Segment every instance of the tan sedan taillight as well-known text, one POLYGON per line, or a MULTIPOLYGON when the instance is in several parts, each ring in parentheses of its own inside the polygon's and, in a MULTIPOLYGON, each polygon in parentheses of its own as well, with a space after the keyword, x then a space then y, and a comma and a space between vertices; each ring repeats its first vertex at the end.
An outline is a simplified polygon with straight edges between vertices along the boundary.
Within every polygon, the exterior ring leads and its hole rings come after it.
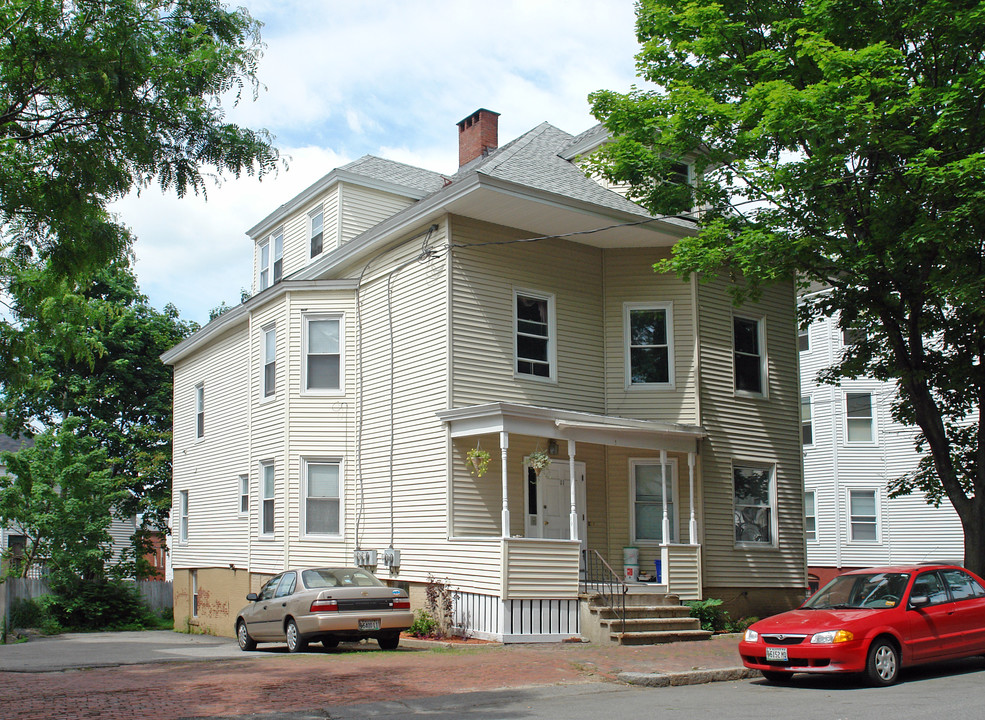
POLYGON ((339 609, 337 600, 330 598, 317 598, 312 603, 309 609, 309 611, 313 613, 320 612, 337 612, 339 609))
POLYGON ((410 602, 409 598, 407 599, 394 599, 392 606, 393 610, 410 610, 410 602))

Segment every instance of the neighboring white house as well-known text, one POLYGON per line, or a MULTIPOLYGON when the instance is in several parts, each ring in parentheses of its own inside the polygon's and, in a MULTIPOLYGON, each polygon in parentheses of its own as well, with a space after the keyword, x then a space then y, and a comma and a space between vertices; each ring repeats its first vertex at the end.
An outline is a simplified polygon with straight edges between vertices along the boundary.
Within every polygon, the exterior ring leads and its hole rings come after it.
POLYGON ((176 621, 228 636, 246 594, 286 567, 356 563, 369 566, 385 581, 408 587, 417 606, 430 575, 456 590, 456 618, 478 636, 506 640, 561 640, 579 633, 579 582, 586 558, 605 560, 621 577, 624 546, 637 546, 644 571, 661 564, 660 589, 687 598, 722 597, 738 615, 772 613, 799 602, 806 586, 797 375, 795 300, 792 282, 770 287, 758 303, 733 308, 724 282, 687 281, 652 270, 680 239, 696 232, 689 218, 652 218, 628 199, 587 177, 575 162, 607 139, 600 126, 575 137, 545 123, 498 148, 498 115, 481 109, 458 124, 461 168, 448 176, 369 155, 333 171, 249 229, 254 257, 253 298, 219 317, 162 356, 174 369, 173 561, 176 621), (478 478, 465 463, 474 448, 490 452, 488 471, 478 478), (527 461, 538 450, 550 453, 551 463, 538 475, 527 461))
POLYGON ((819 319, 800 332, 800 364, 802 396, 806 533, 809 579, 812 585, 823 585, 834 576, 851 569, 888 564, 946 560, 960 563, 963 556, 963 535, 959 518, 946 498, 938 508, 928 505, 920 492, 894 499, 888 497, 887 482, 915 470, 919 458, 913 446, 917 430, 892 420, 891 407, 896 391, 895 384, 868 378, 842 381, 839 387, 816 382, 817 372, 836 363, 851 340, 851 333, 839 329, 837 316, 819 319))

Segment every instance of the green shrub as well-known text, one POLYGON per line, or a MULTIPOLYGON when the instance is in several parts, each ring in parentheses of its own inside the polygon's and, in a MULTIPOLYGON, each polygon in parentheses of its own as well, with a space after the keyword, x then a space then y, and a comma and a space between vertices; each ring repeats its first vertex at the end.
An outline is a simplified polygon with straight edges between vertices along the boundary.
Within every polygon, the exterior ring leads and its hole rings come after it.
POLYGON ((720 632, 724 629, 727 616, 726 612, 720 608, 723 601, 719 599, 708 598, 704 600, 686 601, 685 603, 690 609, 690 616, 699 619, 703 630, 715 632, 720 632))
POLYGON ((74 630, 87 630, 150 627, 156 626, 153 614, 143 603, 142 598, 136 587, 123 581, 107 579, 92 581, 87 581, 74 577, 61 577, 52 582, 52 601, 49 608, 50 615, 64 628, 74 630))
POLYGON ((51 594, 32 599, 19 599, 14 601, 11 606, 10 617, 10 628, 29 628, 36 629, 47 635, 60 633, 63 629, 56 617, 52 615, 50 609, 55 600, 51 594))
POLYGON ((438 624, 434 619, 426 610, 418 609, 415 613, 415 618, 413 623, 407 632, 416 637, 422 638, 433 637, 437 634, 438 628, 438 624))

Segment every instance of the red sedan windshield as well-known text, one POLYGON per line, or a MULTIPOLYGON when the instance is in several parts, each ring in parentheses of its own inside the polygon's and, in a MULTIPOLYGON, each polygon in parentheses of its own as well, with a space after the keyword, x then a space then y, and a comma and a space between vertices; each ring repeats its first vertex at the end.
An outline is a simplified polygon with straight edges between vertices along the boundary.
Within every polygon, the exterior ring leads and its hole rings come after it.
POLYGON ((908 573, 865 573, 842 575, 834 579, 806 602, 803 607, 815 609, 846 608, 883 609, 896 607, 901 601, 910 577, 908 573))

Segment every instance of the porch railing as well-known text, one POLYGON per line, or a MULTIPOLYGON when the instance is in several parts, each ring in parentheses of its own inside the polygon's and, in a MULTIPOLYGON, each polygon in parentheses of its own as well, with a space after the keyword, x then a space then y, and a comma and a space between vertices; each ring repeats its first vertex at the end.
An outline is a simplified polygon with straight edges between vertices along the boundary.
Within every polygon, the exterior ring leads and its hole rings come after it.
POLYGON ((602 601, 612 609, 620 621, 620 632, 625 632, 626 610, 625 598, 629 590, 628 585, 624 582, 619 574, 615 572, 596 550, 587 549, 582 551, 584 573, 580 583, 581 590, 584 594, 597 593, 602 601))

